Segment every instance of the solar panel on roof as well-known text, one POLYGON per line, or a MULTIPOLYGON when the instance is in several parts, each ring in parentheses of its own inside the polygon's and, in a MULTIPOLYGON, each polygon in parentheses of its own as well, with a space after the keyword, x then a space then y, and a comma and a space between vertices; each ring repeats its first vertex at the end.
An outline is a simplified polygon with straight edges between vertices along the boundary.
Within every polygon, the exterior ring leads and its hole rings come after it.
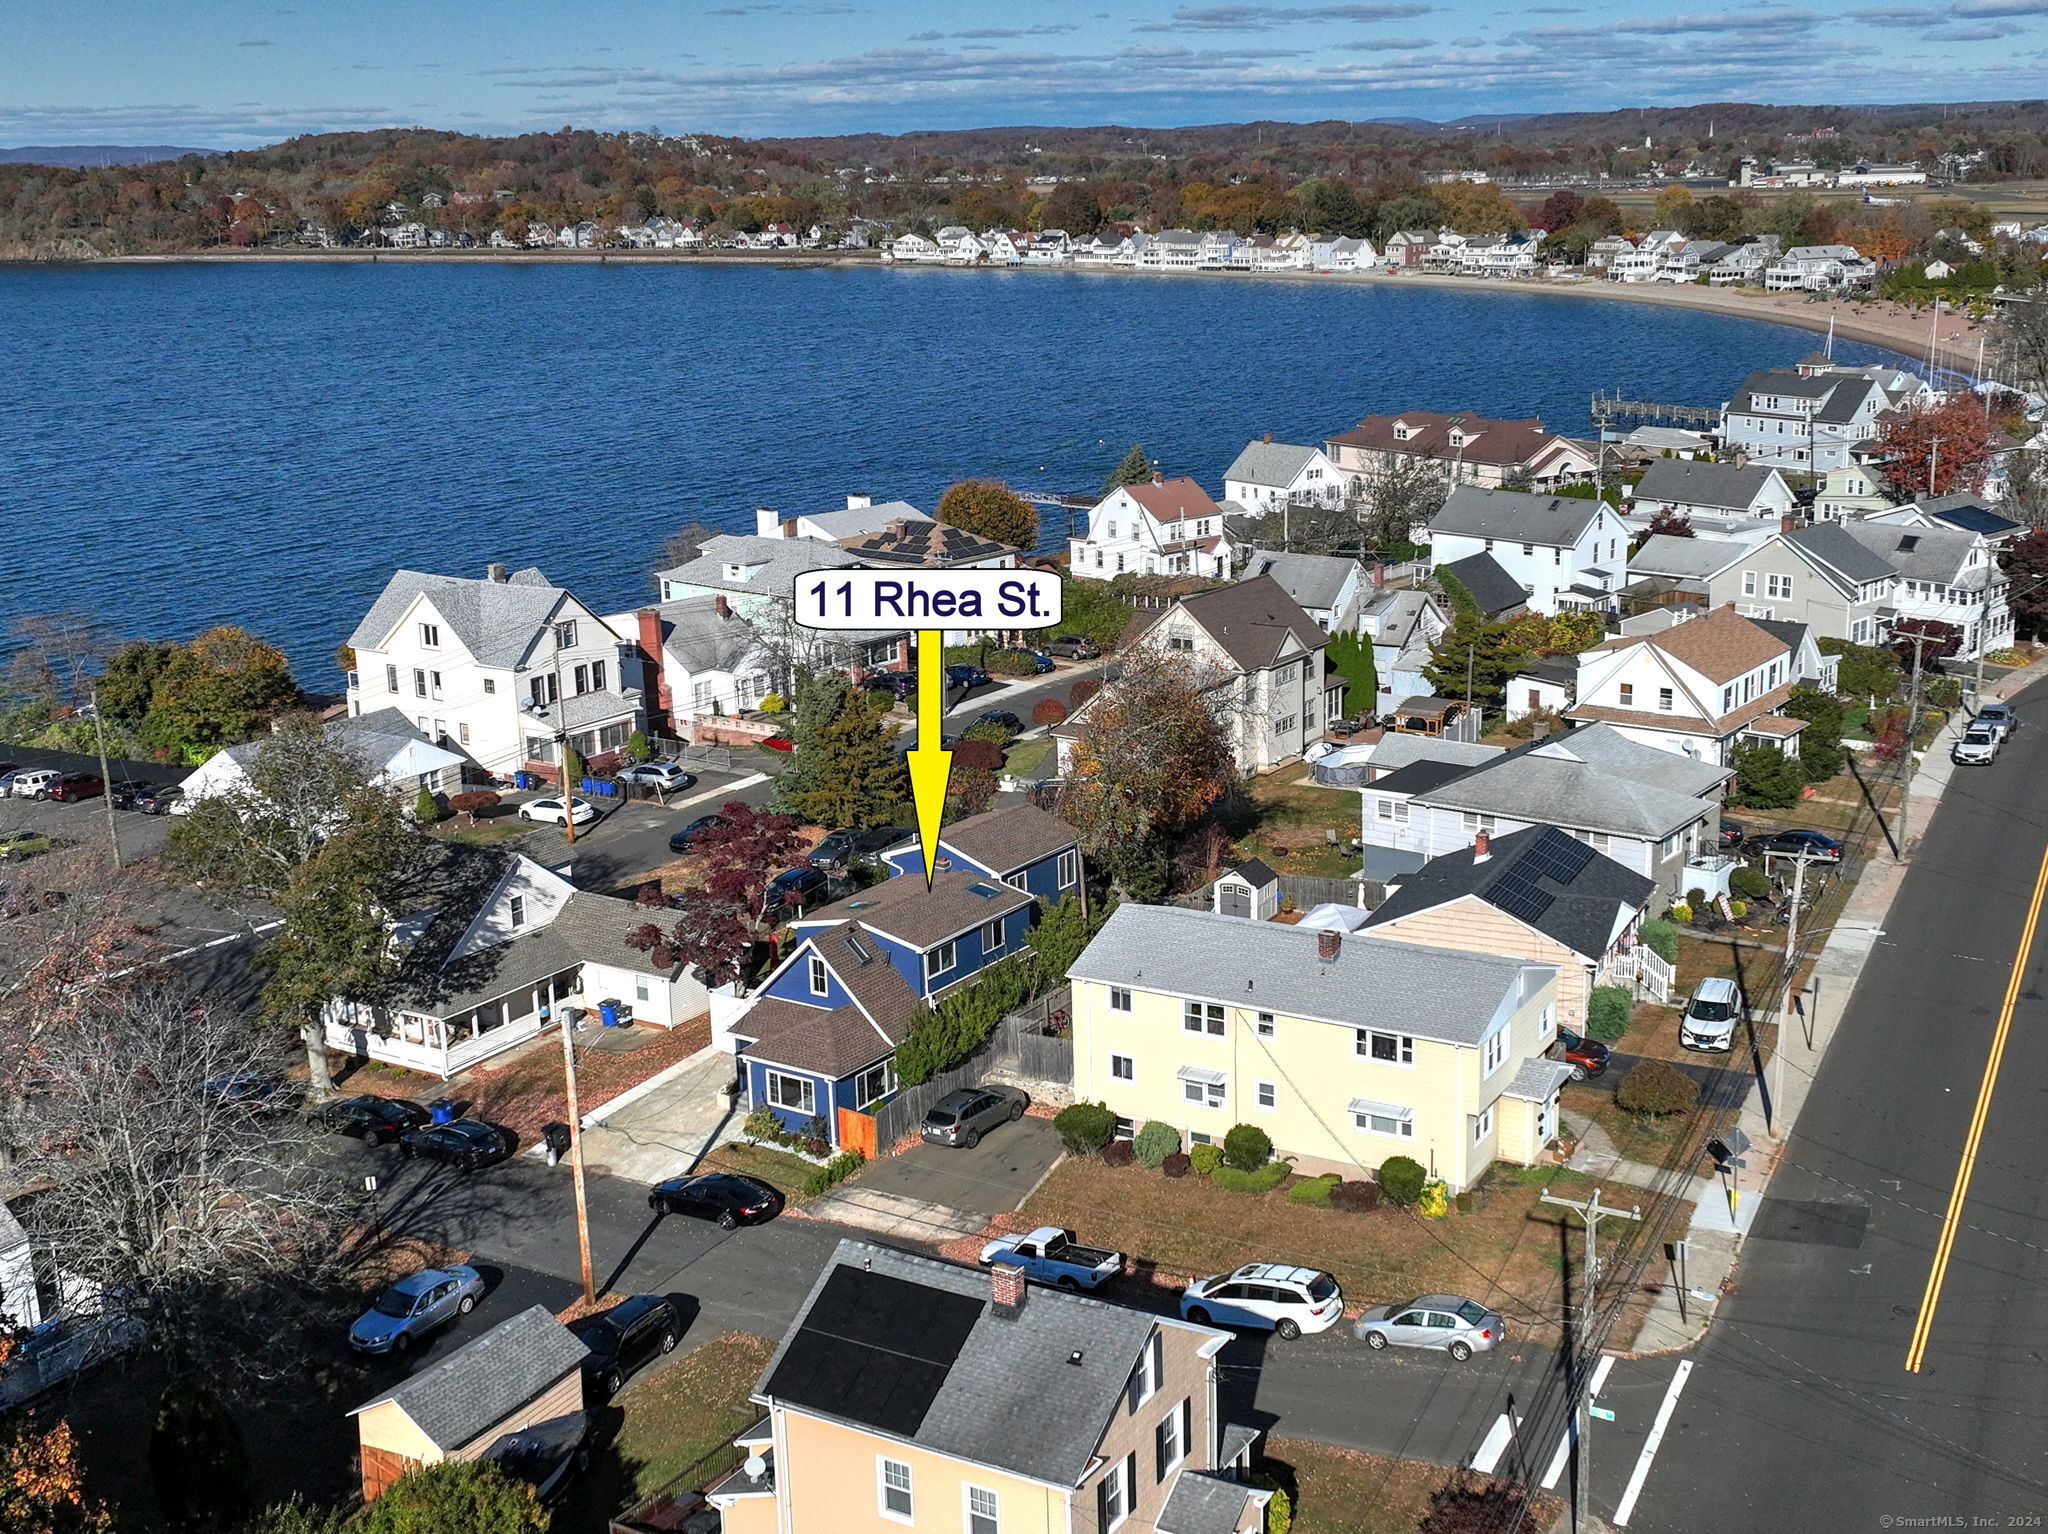
POLYGON ((1503 911, 1521 921, 1533 923, 1543 915, 1554 902, 1554 896, 1526 879, 1512 876, 1497 883, 1488 894, 1489 901, 1503 911))
POLYGON ((1570 884, 1590 863, 1596 854, 1589 845, 1560 834, 1541 837, 1522 858, 1517 867, 1528 869, 1532 875, 1549 877, 1562 884, 1570 884))
POLYGON ((914 1436, 985 1307, 981 1300, 842 1264, 833 1272, 792 1339, 765 1390, 769 1396, 905 1437, 914 1436))

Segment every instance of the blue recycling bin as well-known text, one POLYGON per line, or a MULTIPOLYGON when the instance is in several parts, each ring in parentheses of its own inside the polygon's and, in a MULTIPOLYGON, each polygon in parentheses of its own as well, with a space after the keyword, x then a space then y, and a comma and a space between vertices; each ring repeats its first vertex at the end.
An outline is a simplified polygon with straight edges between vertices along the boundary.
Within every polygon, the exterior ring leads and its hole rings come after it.
POLYGON ((517 790, 526 790, 531 786, 529 776, 525 771, 517 771, 514 775, 514 783, 517 790))
POLYGON ((455 1103, 447 1098, 437 1098, 428 1104, 432 1123, 439 1125, 453 1122, 457 1116, 455 1103))
POLYGON ((602 1026, 606 1028, 613 1028, 621 1025, 621 1003, 616 999, 605 999, 600 1001, 598 1009, 602 1026))

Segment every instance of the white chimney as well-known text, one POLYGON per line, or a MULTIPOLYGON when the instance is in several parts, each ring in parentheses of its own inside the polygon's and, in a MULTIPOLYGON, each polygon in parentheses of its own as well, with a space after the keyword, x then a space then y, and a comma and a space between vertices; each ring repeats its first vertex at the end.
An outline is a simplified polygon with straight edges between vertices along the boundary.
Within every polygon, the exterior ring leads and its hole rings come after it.
POLYGON ((871 496, 867 494, 849 493, 846 498, 846 509, 851 510, 870 509, 873 504, 871 496))
POLYGON ((763 537, 783 537, 780 515, 771 507, 759 507, 756 511, 756 535, 763 537))

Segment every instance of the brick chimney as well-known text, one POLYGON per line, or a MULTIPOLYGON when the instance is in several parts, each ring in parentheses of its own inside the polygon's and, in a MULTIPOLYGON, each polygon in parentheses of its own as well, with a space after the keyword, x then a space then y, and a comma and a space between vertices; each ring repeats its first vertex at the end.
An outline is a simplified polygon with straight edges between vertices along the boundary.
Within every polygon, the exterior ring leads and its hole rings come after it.
POLYGON ((714 594, 714 609, 720 621, 729 620, 732 616, 730 605, 726 596, 722 594, 714 594))
POLYGON ((1015 1320, 1027 1303, 1028 1287, 1024 1269, 1017 1264, 998 1261, 991 1268, 991 1316, 1002 1320, 1015 1320))
POLYGON ((509 578, 507 566, 502 562, 493 561, 486 565, 486 579, 494 583, 507 583, 509 578))
POLYGON ((1269 431, 1262 433, 1262 442, 1270 445, 1273 441, 1273 434, 1269 431))
POLYGON ((1473 843, 1473 860, 1475 864, 1484 862, 1490 859, 1490 834, 1484 830, 1480 830, 1475 835, 1473 843))
POLYGON ((1324 963, 1336 962, 1341 950, 1341 934, 1334 931, 1318 931, 1318 961, 1324 963))
POLYGON ((657 607, 649 606, 637 610, 637 646, 640 652, 643 671, 651 680, 646 686, 645 700, 651 715, 658 715, 664 726, 673 703, 664 665, 661 615, 657 607))

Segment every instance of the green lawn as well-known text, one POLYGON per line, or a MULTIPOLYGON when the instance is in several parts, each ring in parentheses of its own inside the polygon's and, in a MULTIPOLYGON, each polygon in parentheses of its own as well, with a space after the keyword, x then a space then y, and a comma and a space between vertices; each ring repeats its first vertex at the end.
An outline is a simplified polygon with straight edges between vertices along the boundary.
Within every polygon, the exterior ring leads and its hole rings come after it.
POLYGON ((1322 787, 1303 777, 1294 781, 1261 780, 1250 787, 1248 824, 1230 827, 1244 856, 1261 858, 1278 872, 1327 877, 1345 877, 1358 869, 1358 858, 1341 847, 1359 836, 1359 797, 1356 792, 1322 787), (1329 833, 1335 831, 1339 845, 1330 845, 1329 833))
POLYGON ((1010 749, 1005 761, 1005 772, 1019 778, 1031 778, 1037 776, 1055 750, 1055 743, 1049 736, 1021 740, 1010 749))

